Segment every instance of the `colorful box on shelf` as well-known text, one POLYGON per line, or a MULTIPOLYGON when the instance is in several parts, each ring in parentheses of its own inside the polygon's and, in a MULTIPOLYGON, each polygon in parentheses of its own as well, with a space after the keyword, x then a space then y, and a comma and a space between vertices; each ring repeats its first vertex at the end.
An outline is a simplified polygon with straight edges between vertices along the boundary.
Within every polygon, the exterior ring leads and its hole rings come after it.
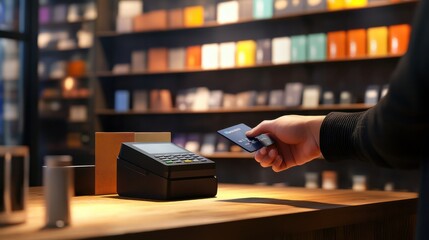
POLYGON ((167 58, 168 52, 167 48, 150 48, 148 52, 148 71, 165 71, 169 68, 167 68, 167 63, 168 59, 167 58))
POLYGON ((409 24, 402 24, 400 25, 395 25, 389 26, 389 50, 390 54, 405 54, 408 48, 409 38, 410 38, 411 28, 409 24))
POLYGON ((168 27, 171 28, 180 28, 184 27, 184 18, 183 9, 179 8, 177 9, 172 9, 168 11, 168 27))
POLYGON ((131 18, 141 14, 143 13, 143 1, 141 0, 127 0, 125 1, 118 1, 118 17, 127 17, 131 18))
POLYGON ((346 33, 346 37, 347 41, 346 45, 347 56, 351 58, 361 57, 365 57, 366 55, 367 50, 366 37, 366 30, 364 29, 355 29, 353 30, 348 30, 346 33))
POLYGON ((117 90, 115 91, 114 108, 116 112, 124 112, 129 111, 130 107, 130 94, 128 90, 117 90))
POLYGON ((216 22, 216 5, 214 4, 208 4, 204 6, 204 22, 205 24, 212 23, 216 22))
POLYGON ((328 48, 328 59, 342 59, 346 58, 346 32, 344 31, 337 31, 335 32, 330 32, 327 34, 328 48))
POLYGON ((129 17, 117 17, 116 22, 116 31, 119 33, 123 33, 132 32, 133 30, 133 18, 129 17))
POLYGON ((345 0, 327 0, 327 6, 328 10, 332 10, 330 11, 344 9, 345 7, 345 0))
POLYGON ((253 19, 253 0, 239 0, 239 19, 242 20, 248 20, 253 19))
POLYGON ((290 63, 291 59, 291 42, 290 37, 278 37, 272 39, 272 63, 275 64, 283 64, 290 63))
POLYGON ((273 16, 273 0, 253 0, 253 16, 255 19, 259 19, 270 18, 273 16))
POLYGON ((140 111, 147 111, 149 107, 149 100, 148 91, 144 90, 134 90, 133 93, 133 103, 132 107, 133 111, 139 112, 140 111))
POLYGON ((158 11, 153 11, 139 15, 138 15, 133 18, 133 31, 143 31, 156 30, 160 30, 167 29, 167 12, 164 10, 156 10, 158 11))
POLYGON ((201 46, 197 45, 195 46, 190 46, 186 48, 186 67, 189 69, 197 69, 201 68, 201 46))
POLYGON ((39 9, 39 23, 42 24, 46 24, 50 22, 51 22, 52 14, 51 8, 48 6, 40 6, 39 9))
POLYGON ((368 5, 368 0, 345 0, 345 7, 348 8, 353 8, 364 7, 368 5))
POLYGON ((220 68, 230 68, 235 67, 236 49, 236 43, 234 42, 225 42, 219 44, 220 51, 219 56, 220 68))
POLYGON ((222 2, 218 3, 217 8, 217 20, 218 24, 222 24, 231 23, 237 22, 239 18, 239 5, 238 1, 225 1, 227 2, 222 2))
POLYGON ((186 51, 185 48, 170 48, 168 52, 168 69, 171 70, 184 70, 185 68, 186 51))
POLYGON ((173 108, 171 92, 169 90, 165 89, 161 89, 161 90, 158 89, 154 89, 150 91, 150 101, 149 105, 151 110, 160 111, 168 111, 172 109, 173 108))
POLYGON ((306 1, 307 0, 275 0, 274 5, 274 15, 276 16, 280 16, 290 14, 295 14, 304 12, 306 1))
POLYGON ((143 72, 147 70, 147 55, 146 51, 142 50, 136 50, 131 53, 131 71, 134 72, 143 72))
POLYGON ((368 55, 371 56, 386 56, 388 52, 388 29, 385 25, 381 27, 368 28, 367 33, 367 47, 368 55))
POLYGON ((306 4, 305 9, 308 11, 313 11, 326 10, 327 8, 327 4, 326 0, 306 0, 306 4))
POLYGON ((184 8, 184 24, 186 27, 190 27, 201 26, 204 24, 204 10, 203 6, 190 6, 184 8))
POLYGON ((116 170, 116 162, 122 142, 171 142, 171 134, 168 132, 96 132, 95 137, 95 194, 116 194, 116 183, 117 179, 116 170))
POLYGON ((211 43, 213 44, 203 44, 201 48, 202 48, 202 61, 201 65, 202 69, 217 69, 219 66, 219 44, 215 43, 211 43))
POLYGON ((291 62, 305 62, 307 59, 307 37, 304 35, 297 35, 295 36, 291 36, 291 62))
POLYGON ((315 34, 309 34, 308 37, 308 60, 311 61, 321 61, 326 60, 326 34, 322 33, 317 33, 315 34))
POLYGON ((239 66, 251 66, 255 65, 256 59, 256 42, 252 40, 246 40, 242 41, 238 41, 236 44, 236 65, 239 66))
POLYGON ((256 60, 256 64, 270 64, 271 62, 272 57, 271 40, 271 39, 266 38, 268 39, 263 39, 257 40, 256 60))
POLYGON ((85 75, 86 73, 86 62, 83 60, 74 60, 67 63, 67 73, 69 76, 76 77, 81 77, 85 75))

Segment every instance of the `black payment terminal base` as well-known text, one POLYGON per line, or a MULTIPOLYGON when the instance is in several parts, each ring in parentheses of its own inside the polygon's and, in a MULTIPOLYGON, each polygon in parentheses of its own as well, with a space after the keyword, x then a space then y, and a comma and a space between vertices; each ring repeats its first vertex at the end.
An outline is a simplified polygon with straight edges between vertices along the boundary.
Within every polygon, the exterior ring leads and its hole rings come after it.
POLYGON ((214 162, 169 142, 153 143, 123 142, 117 160, 117 192, 119 196, 137 198, 169 200, 172 199, 183 199, 213 197, 217 195, 217 182, 215 166, 214 162))

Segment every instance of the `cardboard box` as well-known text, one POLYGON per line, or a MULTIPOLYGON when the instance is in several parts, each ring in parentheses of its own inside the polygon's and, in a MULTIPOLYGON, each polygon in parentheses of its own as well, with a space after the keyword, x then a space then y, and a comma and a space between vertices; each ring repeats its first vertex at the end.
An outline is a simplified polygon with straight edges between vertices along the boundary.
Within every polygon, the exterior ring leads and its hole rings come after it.
POLYGON ((116 175, 116 162, 122 142, 171 142, 171 134, 167 132, 96 132, 95 139, 95 194, 112 194, 116 193, 116 184, 117 180, 116 175))
POLYGON ((326 60, 326 48, 327 50, 326 43, 326 34, 322 33, 315 33, 317 34, 312 34, 308 35, 308 60, 311 61, 321 61, 326 60))
POLYGON ((184 18, 183 11, 180 7, 179 9, 173 9, 168 11, 168 27, 171 28, 180 28, 184 27, 184 18))
POLYGON ((147 13, 136 16, 133 19, 133 30, 136 31, 141 31, 160 30, 167 29, 167 12, 164 10, 155 10, 157 11, 152 11, 147 13))
POLYGON ((150 48, 148 52, 148 71, 166 71, 168 66, 168 56, 167 58, 168 52, 167 48, 150 48))

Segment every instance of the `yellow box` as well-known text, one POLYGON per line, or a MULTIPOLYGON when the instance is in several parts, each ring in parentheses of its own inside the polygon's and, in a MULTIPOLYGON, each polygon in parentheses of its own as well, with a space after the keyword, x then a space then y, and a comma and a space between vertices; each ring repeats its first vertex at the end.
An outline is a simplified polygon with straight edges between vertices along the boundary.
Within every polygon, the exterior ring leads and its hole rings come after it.
POLYGON ((122 142, 171 142, 171 133, 167 132, 96 132, 95 139, 95 194, 112 194, 116 193, 116 184, 117 180, 116 163, 122 142))
POLYGON ((256 55, 256 42, 252 40, 244 40, 246 41, 241 41, 237 42, 236 47, 236 65, 239 66, 251 66, 255 65, 256 55))
POLYGON ((345 0, 345 7, 348 8, 353 8, 364 7, 368 5, 368 0, 345 0))
POLYGON ((386 26, 370 28, 367 31, 367 51, 369 56, 386 56, 388 52, 388 29, 386 26))
POLYGON ((335 10, 344 9, 345 7, 345 0, 328 0, 327 2, 327 6, 328 10, 335 10))
POLYGON ((184 24, 186 27, 190 27, 201 26, 204 24, 204 10, 203 6, 192 6, 184 8, 184 24))

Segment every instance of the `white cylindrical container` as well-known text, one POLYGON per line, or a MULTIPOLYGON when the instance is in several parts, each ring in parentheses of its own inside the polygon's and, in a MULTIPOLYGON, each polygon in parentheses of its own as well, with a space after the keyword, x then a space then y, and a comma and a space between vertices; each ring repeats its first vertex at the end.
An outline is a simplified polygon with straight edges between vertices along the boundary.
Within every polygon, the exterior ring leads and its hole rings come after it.
POLYGON ((46 227, 61 228, 70 225, 71 221, 71 199, 73 195, 73 168, 71 167, 72 161, 71 156, 62 155, 58 156, 45 156, 44 181, 44 189, 46 213, 46 227))

